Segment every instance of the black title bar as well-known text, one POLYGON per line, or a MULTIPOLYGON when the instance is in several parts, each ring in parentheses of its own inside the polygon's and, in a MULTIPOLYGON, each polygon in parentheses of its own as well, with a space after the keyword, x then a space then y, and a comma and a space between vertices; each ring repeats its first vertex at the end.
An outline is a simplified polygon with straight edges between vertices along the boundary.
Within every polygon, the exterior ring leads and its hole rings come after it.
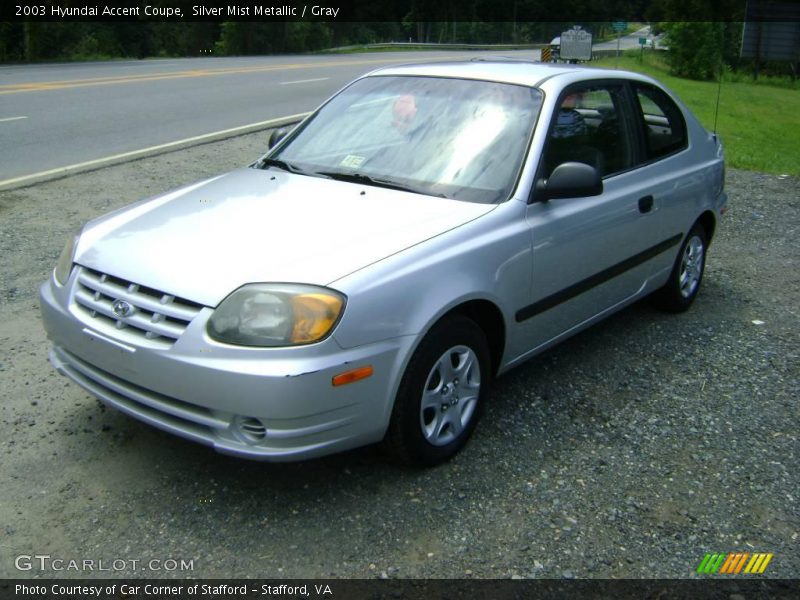
POLYGON ((0 585, 0 598, 19 600, 143 600, 168 599, 181 600, 310 599, 315 600, 334 599, 357 600, 363 599, 454 600, 507 600, 523 598, 551 599, 582 598, 625 600, 680 600, 700 598, 707 600, 728 600, 736 594, 751 600, 794 600, 800 596, 800 580, 774 580, 751 577, 727 577, 721 578, 678 580, 415 580, 408 579, 366 580, 240 580, 140 579, 122 580, 100 579, 76 580, 69 579, 51 580, 34 579, 20 580, 1 580, 0 585))
MULTIPOLYGON (((555 22, 581 21, 610 22, 624 20, 639 22, 679 20, 708 21, 744 21, 747 0, 693 0, 691 11, 675 11, 672 5, 680 5, 680 1, 666 3, 655 0, 610 0, 603 2, 555 2, 551 0, 495 0, 480 2, 443 2, 439 0, 292 0, 281 2, 242 0, 109 0, 105 1, 83 0, 4 0, 0 5, 0 21, 47 22, 94 21, 160 21, 177 22, 200 21, 246 21, 261 22, 276 21, 371 22, 555 22)), ((750 10, 751 17, 768 18, 761 13, 750 10)))

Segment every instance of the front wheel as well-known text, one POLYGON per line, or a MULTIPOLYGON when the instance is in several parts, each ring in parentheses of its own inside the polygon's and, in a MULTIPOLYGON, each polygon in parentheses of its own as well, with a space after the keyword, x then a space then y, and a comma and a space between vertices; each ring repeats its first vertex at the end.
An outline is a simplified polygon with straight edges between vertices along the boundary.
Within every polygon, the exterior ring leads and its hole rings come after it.
POLYGON ((700 224, 695 224, 686 237, 679 252, 667 283, 653 295, 653 300, 657 307, 668 312, 681 312, 687 310, 694 300, 699 290, 704 271, 707 245, 707 240, 704 228, 700 224))
POLYGON ((399 388, 384 445, 395 457, 408 464, 431 466, 447 460, 462 448, 475 427, 483 405, 491 374, 488 345, 484 333, 471 319, 458 315, 446 318, 431 329, 419 345, 407 367, 399 388))

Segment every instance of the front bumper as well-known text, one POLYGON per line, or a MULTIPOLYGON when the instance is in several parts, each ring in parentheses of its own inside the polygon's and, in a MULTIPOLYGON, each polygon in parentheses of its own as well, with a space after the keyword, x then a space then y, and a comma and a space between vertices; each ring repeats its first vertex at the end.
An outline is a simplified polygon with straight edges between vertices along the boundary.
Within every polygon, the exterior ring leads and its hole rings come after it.
POLYGON ((379 441, 384 435, 399 377, 414 340, 409 336, 350 349, 342 349, 332 337, 318 344, 292 348, 243 348, 218 344, 205 335, 205 325, 212 309, 203 309, 172 348, 155 348, 123 342, 73 309, 68 291, 73 281, 62 289, 50 280, 39 289, 44 326, 54 345, 49 358, 55 368, 105 403, 165 431, 214 447, 219 452, 253 459, 287 461, 317 457, 379 441), (333 387, 331 378, 347 370, 371 364, 375 373, 370 377, 345 386, 333 387))

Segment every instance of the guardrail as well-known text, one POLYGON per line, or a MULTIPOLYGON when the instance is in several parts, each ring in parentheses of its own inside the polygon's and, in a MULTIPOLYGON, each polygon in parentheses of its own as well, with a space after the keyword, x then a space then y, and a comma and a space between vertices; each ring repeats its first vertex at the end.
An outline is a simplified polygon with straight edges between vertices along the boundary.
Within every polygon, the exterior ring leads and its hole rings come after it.
POLYGON ((530 44, 477 44, 455 43, 428 43, 406 42, 388 42, 382 43, 343 46, 320 51, 320 53, 336 52, 356 50, 396 50, 400 49, 411 50, 429 50, 433 49, 450 50, 473 50, 477 51, 492 50, 515 50, 538 49, 548 46, 546 43, 530 44))
MULTIPOLYGON (((324 50, 317 52, 319 54, 351 51, 390 50, 455 50, 478 51, 503 50, 539 50, 549 47, 549 43, 523 44, 477 44, 455 43, 428 43, 406 42, 388 42, 382 43, 343 46, 324 50)), ((617 49, 603 49, 601 50, 593 50, 593 58, 599 58, 617 55, 617 49)), ((657 48, 646 48, 649 51, 664 49, 658 46, 657 48)), ((623 54, 628 50, 622 49, 619 54, 623 54)))

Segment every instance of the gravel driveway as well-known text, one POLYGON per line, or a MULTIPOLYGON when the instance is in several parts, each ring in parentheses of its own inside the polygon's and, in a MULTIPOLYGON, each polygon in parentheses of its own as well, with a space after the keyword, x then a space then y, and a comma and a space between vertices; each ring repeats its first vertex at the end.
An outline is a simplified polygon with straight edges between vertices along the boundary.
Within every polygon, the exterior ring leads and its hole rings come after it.
POLYGON ((448 465, 419 472, 387 464, 375 448, 306 463, 279 465, 243 462, 160 432, 101 405, 48 366, 48 345, 38 316, 37 285, 47 277, 68 234, 90 218, 143 197, 244 164, 259 155, 268 137, 263 132, 0 194, 0 416, 4 433, 0 441, 0 577, 94 576, 488 578, 691 577, 707 552, 774 552, 766 577, 800 578, 800 483, 798 479, 798 408, 800 179, 737 171, 728 172, 730 209, 711 248, 703 290, 693 308, 683 315, 664 315, 641 302, 497 380, 491 403, 470 445, 448 465), (68 560, 117 561, 111 573, 15 567, 16 556, 44 554, 68 560), (192 571, 168 568, 181 560, 192 561, 192 571), (140 570, 155 559, 162 570, 140 570))

